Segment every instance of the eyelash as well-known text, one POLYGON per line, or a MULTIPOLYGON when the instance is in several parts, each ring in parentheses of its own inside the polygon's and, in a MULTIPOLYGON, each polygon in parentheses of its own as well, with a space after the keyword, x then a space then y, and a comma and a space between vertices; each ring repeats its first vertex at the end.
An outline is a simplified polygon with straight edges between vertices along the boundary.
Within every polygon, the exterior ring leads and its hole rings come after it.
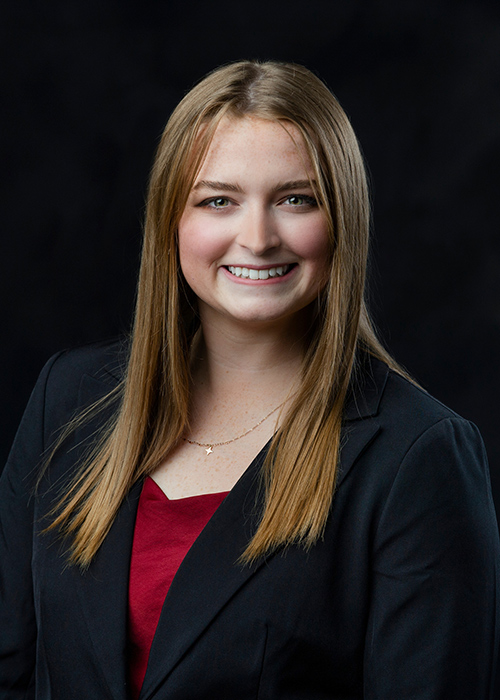
POLYGON ((222 200, 229 203, 230 202, 229 198, 220 196, 216 196, 218 197, 213 197, 205 200, 201 202, 198 206, 205 207, 203 206, 208 207, 216 209, 222 209, 227 208, 227 205, 223 207, 210 207, 210 205, 215 203, 218 200, 222 200))
POLYGON ((309 206, 313 207, 317 206, 317 200, 313 197, 308 195, 298 194, 292 194, 287 197, 285 201, 294 198, 300 199, 304 200, 304 205, 309 206))
MULTIPOLYGON (((214 209, 220 209, 220 210, 228 208, 228 204, 232 201, 227 197, 217 196, 215 197, 209 198, 202 201, 198 206, 201 207, 206 207, 214 209), (222 200, 228 203, 224 206, 211 206, 218 200, 222 200)), ((315 198, 309 195, 299 194, 292 194, 288 196, 282 201, 285 202, 293 198, 304 200, 303 205, 290 205, 295 208, 300 208, 303 206, 315 207, 318 206, 317 201, 315 198)))

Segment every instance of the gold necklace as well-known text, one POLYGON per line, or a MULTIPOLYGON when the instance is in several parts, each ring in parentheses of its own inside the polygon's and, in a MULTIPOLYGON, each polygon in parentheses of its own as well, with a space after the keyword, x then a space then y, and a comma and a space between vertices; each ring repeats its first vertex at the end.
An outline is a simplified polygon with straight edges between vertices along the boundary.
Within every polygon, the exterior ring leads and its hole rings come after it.
POLYGON ((244 437, 253 431, 258 427, 273 414, 285 404, 288 399, 287 399, 276 407, 263 418, 255 425, 241 434, 231 439, 225 441, 208 443, 203 443, 193 440, 184 437, 183 440, 189 443, 205 448, 206 454, 208 455, 212 453, 214 447, 226 445, 231 443, 244 437))

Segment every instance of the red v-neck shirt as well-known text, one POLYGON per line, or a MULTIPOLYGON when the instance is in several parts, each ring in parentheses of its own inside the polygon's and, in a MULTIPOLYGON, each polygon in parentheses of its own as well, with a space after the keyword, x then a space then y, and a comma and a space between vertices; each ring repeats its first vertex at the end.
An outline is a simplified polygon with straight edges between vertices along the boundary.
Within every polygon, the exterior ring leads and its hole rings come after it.
POLYGON ((153 479, 146 477, 139 501, 135 526, 131 560, 129 587, 129 624, 128 628, 129 650, 129 678, 131 685, 131 697, 135 700, 139 695, 146 671, 150 650, 165 598, 174 577, 182 561, 192 545, 229 492, 207 494, 172 500, 167 497, 153 479))

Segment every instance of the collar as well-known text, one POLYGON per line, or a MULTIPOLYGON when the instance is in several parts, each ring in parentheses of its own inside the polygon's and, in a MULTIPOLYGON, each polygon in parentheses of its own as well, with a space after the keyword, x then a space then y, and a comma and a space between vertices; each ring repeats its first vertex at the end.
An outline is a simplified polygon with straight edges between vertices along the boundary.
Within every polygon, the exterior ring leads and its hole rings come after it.
POLYGON ((344 412, 344 422, 352 421, 374 416, 378 414, 381 400, 383 395, 389 372, 389 368, 386 364, 365 352, 356 359, 344 412))

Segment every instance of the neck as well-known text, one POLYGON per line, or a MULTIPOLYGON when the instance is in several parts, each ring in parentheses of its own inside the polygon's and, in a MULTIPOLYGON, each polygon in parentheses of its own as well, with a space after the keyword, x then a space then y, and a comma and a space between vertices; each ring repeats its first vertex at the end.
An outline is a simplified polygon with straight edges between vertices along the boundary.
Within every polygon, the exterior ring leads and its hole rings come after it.
POLYGON ((192 369, 195 391, 201 390, 208 392, 214 398, 219 395, 239 396, 244 391, 247 398, 264 393, 269 396, 274 396, 277 401, 283 400, 296 382, 301 370, 305 341, 305 334, 300 323, 279 324, 256 327, 245 324, 225 324, 204 318, 202 322, 202 332, 199 341, 193 351, 192 362, 192 369))

